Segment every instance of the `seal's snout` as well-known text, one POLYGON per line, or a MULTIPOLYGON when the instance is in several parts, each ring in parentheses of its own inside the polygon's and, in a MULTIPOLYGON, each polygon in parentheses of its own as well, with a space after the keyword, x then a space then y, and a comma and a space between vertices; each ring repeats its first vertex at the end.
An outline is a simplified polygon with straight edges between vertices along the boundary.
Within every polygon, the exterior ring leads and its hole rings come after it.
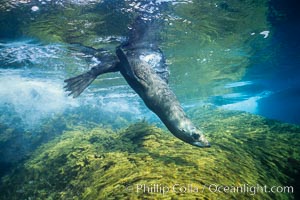
POLYGON ((202 148, 206 148, 211 146, 207 139, 205 137, 202 131, 191 124, 191 123, 188 119, 187 123, 189 125, 183 126, 185 127, 179 130, 181 131, 175 132, 178 134, 174 134, 175 136, 184 141, 194 146, 202 148))
POLYGON ((199 147, 203 148, 207 148, 211 146, 210 144, 203 134, 202 131, 196 130, 193 135, 193 137, 196 141, 191 142, 190 144, 193 144, 191 145, 199 147))
POLYGON ((202 142, 198 141, 194 142, 193 141, 192 145, 195 146, 203 148, 206 148, 211 147, 210 143, 207 141, 202 142))

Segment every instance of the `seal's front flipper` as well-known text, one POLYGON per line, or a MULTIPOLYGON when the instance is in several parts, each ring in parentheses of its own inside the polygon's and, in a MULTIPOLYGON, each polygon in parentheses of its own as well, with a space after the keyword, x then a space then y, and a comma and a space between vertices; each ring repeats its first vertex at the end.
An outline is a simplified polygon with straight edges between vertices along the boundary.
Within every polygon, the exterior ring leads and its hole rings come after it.
POLYGON ((70 91, 69 96, 73 94, 73 98, 75 98, 79 96, 99 75, 110 72, 118 71, 117 63, 109 67, 100 65, 96 67, 94 67, 89 71, 80 75, 65 80, 64 82, 65 82, 68 84, 64 87, 66 91, 70 91))

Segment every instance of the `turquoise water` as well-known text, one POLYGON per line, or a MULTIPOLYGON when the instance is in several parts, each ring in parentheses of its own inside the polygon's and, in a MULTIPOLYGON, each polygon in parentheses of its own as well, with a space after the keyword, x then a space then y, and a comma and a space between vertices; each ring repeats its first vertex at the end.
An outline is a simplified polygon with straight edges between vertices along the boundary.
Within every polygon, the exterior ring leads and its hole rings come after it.
POLYGON ((137 15, 156 16, 162 19, 163 23, 159 36, 159 45, 165 55, 170 71, 170 79, 169 84, 185 110, 196 110, 207 106, 232 111, 242 111, 268 118, 299 125, 300 99, 299 67, 300 63, 299 49, 300 19, 295 2, 291 0, 284 2, 273 0, 241 1, 161 0, 152 1, 118 0, 100 0, 78 1, 72 0, 18 1, 2 0, 0 4, 0 114, 1 142, 0 160, 2 175, 9 171, 18 163, 26 160, 32 151, 42 144, 77 126, 88 128, 99 126, 113 130, 125 128, 136 121, 145 121, 164 129, 164 125, 160 121, 144 104, 119 73, 103 74, 76 99, 69 97, 63 88, 66 79, 84 72, 104 61, 92 55, 82 52, 79 44, 97 49, 102 48, 113 54, 116 47, 126 40, 132 21, 137 15))

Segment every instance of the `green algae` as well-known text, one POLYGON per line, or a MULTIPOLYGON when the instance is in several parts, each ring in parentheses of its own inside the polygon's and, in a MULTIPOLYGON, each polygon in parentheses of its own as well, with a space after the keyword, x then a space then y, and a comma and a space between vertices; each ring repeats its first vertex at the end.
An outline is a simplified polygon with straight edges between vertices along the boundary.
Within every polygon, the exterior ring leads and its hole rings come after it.
POLYGON ((1 199, 250 199, 296 199, 292 193, 271 193, 259 192, 255 194, 248 192, 213 192, 209 190, 210 185, 237 186, 242 187, 245 183, 249 186, 294 186, 294 194, 297 189, 296 181, 299 176, 300 156, 300 127, 282 123, 246 113, 217 110, 208 107, 199 109, 191 110, 190 114, 202 127, 212 144, 212 148, 202 149, 191 146, 178 140, 166 131, 143 122, 136 123, 123 130, 115 131, 101 127, 90 128, 82 127, 73 127, 73 130, 66 131, 60 136, 37 149, 29 159, 2 180, 1 199), (157 185, 171 189, 174 185, 176 190, 163 193, 161 191, 143 192, 142 188, 144 184, 149 187, 157 185), (187 192, 180 192, 180 188, 187 188, 187 192))

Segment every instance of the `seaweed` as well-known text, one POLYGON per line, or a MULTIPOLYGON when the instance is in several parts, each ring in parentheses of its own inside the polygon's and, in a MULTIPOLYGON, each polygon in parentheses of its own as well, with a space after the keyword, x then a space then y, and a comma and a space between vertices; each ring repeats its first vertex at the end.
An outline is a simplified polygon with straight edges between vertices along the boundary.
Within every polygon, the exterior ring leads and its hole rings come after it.
POLYGON ((2 179, 1 199, 122 199, 250 199, 297 199, 290 193, 245 192, 214 192, 215 186, 233 186, 238 187, 249 186, 294 186, 294 194, 297 190, 295 177, 299 177, 300 151, 300 127, 266 119, 261 117, 241 112, 219 110, 214 108, 206 107, 190 110, 189 113, 197 123, 201 126, 212 143, 212 147, 208 149, 202 149, 194 147, 180 141, 164 130, 143 121, 138 122, 118 131, 114 131, 108 128, 98 127, 90 128, 78 126, 66 131, 60 136, 38 148, 24 164, 2 179))

